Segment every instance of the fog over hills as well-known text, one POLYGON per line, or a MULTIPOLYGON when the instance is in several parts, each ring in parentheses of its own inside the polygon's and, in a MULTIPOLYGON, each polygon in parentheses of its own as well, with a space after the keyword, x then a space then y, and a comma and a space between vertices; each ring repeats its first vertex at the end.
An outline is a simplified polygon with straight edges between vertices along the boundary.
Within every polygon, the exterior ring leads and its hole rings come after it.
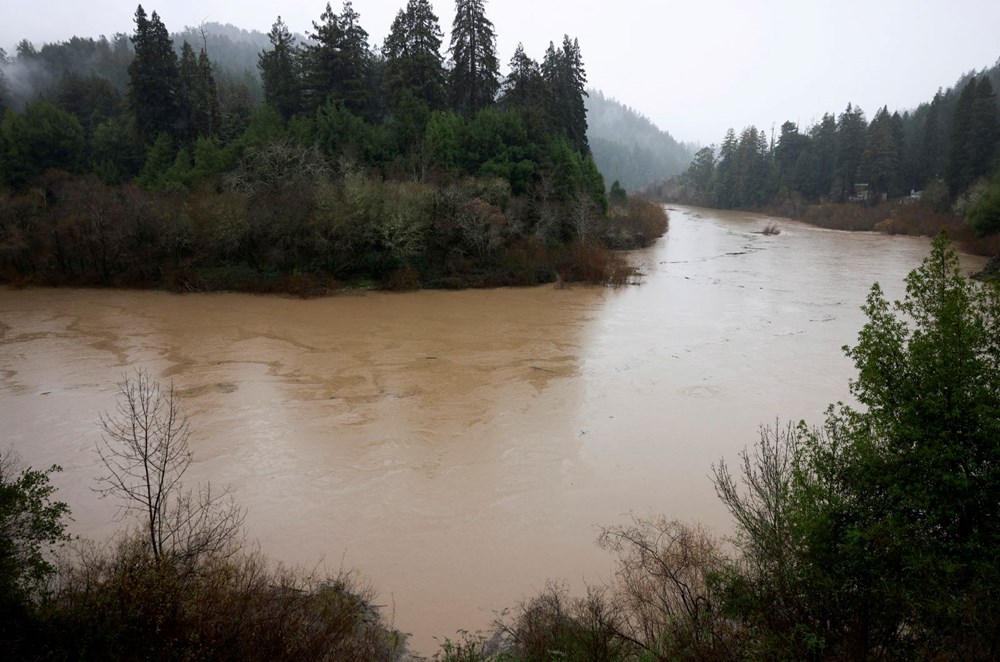
POLYGON ((616 180, 629 191, 639 189, 651 183, 683 172, 692 159, 696 146, 679 142, 666 131, 658 127, 643 114, 605 95, 599 90, 589 89, 587 101, 588 138, 595 161, 609 186, 616 180))

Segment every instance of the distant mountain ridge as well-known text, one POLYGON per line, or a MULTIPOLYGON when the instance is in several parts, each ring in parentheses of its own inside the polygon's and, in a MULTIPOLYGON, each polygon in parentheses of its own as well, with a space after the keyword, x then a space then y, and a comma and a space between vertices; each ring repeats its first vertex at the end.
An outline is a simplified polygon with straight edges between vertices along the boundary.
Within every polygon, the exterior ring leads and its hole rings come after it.
POLYGON ((683 172, 691 162, 695 150, 673 138, 668 132, 659 128, 644 115, 595 89, 589 89, 586 100, 588 127, 588 138, 595 162, 609 185, 616 180, 629 191, 638 190, 651 183, 683 172))

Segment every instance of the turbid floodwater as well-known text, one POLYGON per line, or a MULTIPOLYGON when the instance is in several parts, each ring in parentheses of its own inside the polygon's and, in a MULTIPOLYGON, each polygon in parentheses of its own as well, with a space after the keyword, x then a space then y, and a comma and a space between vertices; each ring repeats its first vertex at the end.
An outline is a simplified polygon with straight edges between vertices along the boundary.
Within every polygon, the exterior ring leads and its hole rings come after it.
MULTIPOLYGON (((248 512, 247 532, 271 557, 310 568, 355 568, 371 580, 388 612, 422 652, 434 652, 437 638, 483 627, 502 609, 541 589, 549 578, 565 580, 575 591, 610 574, 611 560, 594 542, 600 526, 622 523, 630 512, 699 520, 722 534, 729 524, 708 477, 712 463, 755 441, 758 427, 779 418, 819 423, 827 403, 848 398, 852 367, 840 347, 853 342, 864 320, 860 307, 875 280, 894 298, 903 295, 902 279, 929 251, 928 239, 830 231, 760 215, 672 208, 670 233, 652 248, 632 255, 646 274, 642 285, 617 290, 577 287, 393 294, 371 293, 307 300, 234 294, 188 295, 135 291, 38 289, 0 290, 0 409, 5 445, 36 467, 59 463, 58 497, 72 505, 74 533, 101 539, 117 530, 114 504, 96 496, 98 413, 114 407, 115 382, 136 365, 175 385, 192 428, 195 459, 187 479, 227 486, 248 512), (776 237, 759 234, 772 221, 782 230, 776 237)), ((984 260, 963 255, 963 269, 976 270, 984 260)))

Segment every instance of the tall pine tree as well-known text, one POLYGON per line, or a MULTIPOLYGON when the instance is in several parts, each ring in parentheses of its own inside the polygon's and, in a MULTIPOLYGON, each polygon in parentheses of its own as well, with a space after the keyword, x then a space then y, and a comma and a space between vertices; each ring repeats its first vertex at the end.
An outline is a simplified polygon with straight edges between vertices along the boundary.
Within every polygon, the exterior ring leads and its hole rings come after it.
POLYGON ((279 14, 268 35, 272 48, 259 53, 258 64, 263 85, 265 102, 280 114, 283 118, 288 119, 301 109, 302 103, 301 92, 300 67, 302 54, 287 26, 279 14))
POLYGON ((407 94, 431 110, 442 110, 445 106, 445 93, 446 77, 441 50, 443 35, 439 22, 428 0, 409 0, 405 10, 400 10, 393 22, 388 36, 383 46, 383 52, 386 62, 386 84, 393 107, 398 109, 407 94))
POLYGON ((452 29, 450 50, 452 63, 449 85, 452 105, 455 110, 468 116, 475 114, 479 110, 494 104, 499 88, 499 65, 497 60, 493 24, 485 16, 484 0, 456 0, 456 13, 452 29))
POLYGON ((840 184, 840 198, 845 199, 854 194, 858 175, 865 148, 867 125, 863 110, 849 103, 844 112, 839 116, 837 126, 837 164, 836 171, 840 184))
POLYGON ((519 43, 509 64, 510 72, 503 83, 500 104, 504 109, 514 109, 520 111, 530 135, 534 140, 541 140, 550 130, 552 122, 549 117, 551 91, 542 74, 540 65, 525 53, 523 45, 519 43))
POLYGON ((945 145, 946 131, 941 110, 942 104, 942 92, 938 90, 928 108, 924 123, 919 155, 920 173, 921 184, 924 185, 931 180, 943 176, 945 171, 945 145))
POLYGON ((587 155, 590 151, 587 136, 586 108, 584 99, 587 95, 586 88, 586 75, 584 70, 578 40, 570 40, 567 34, 558 49, 551 42, 542 63, 542 73, 551 90, 550 99, 551 104, 550 115, 555 124, 555 130, 564 134, 581 154, 587 155))
POLYGON ((171 40, 166 28, 155 11, 148 17, 140 4, 135 13, 136 30, 132 40, 136 55, 128 68, 129 75, 128 98, 140 138, 147 144, 153 143, 159 133, 164 132, 174 135, 178 131, 179 89, 180 85, 178 64, 171 40))
POLYGON ((998 147, 1000 147, 1000 109, 997 105, 997 99, 989 77, 984 75, 977 84, 975 98, 972 105, 972 118, 971 135, 969 141, 973 176, 976 178, 988 176, 997 166, 998 147))
POLYGON ((893 118, 889 115, 887 107, 883 107, 874 116, 867 132, 866 145, 863 155, 861 171, 868 181, 870 200, 874 202, 880 200, 895 190, 899 172, 900 150, 901 144, 895 129, 893 118))
POLYGON ((313 22, 314 33, 309 35, 317 43, 307 48, 305 80, 306 100, 313 109, 328 101, 338 103, 355 115, 366 116, 370 110, 371 92, 368 78, 371 58, 367 32, 359 25, 359 14, 354 10, 350 0, 345 1, 340 15, 334 14, 328 2, 319 23, 313 22))

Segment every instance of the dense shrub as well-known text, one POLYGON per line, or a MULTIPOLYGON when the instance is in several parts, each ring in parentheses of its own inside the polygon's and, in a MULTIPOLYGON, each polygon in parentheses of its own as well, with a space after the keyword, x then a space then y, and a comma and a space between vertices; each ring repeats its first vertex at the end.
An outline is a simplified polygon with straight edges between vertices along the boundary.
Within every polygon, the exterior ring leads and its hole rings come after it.
POLYGON ((130 536, 105 549, 84 545, 62 574, 54 593, 38 607, 45 640, 35 648, 48 656, 69 659, 190 659, 246 660, 395 660, 404 648, 404 637, 387 626, 372 603, 373 593, 354 576, 341 573, 331 578, 320 578, 281 568, 272 568, 262 556, 252 553, 223 558, 202 558, 193 566, 170 557, 154 558, 143 539, 130 536))

